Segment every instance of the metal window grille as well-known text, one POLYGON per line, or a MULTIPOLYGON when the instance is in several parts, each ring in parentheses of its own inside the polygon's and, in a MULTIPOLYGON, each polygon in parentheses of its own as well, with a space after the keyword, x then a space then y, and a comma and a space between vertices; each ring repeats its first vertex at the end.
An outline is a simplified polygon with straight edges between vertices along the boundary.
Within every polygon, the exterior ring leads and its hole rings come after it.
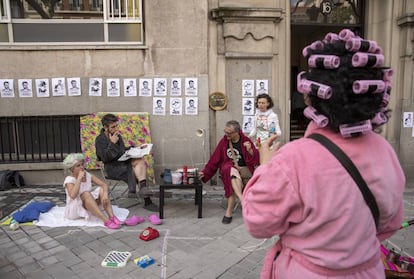
POLYGON ((80 115, 72 115, 68 116, 37 116, 5 117, 0 117, 0 164, 15 163, 40 162, 51 162, 62 161, 67 154, 77 152, 81 152, 80 139, 80 115))
POLYGON ((141 22, 141 18, 140 14, 141 8, 141 0, 104 0, 105 2, 104 8, 105 20, 111 22, 141 22))

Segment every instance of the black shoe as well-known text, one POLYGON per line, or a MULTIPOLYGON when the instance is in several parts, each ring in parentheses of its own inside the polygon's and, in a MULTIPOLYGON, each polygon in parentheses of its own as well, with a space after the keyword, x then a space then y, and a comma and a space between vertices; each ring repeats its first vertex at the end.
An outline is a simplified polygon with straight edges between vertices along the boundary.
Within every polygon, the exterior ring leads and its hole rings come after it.
POLYGON ((151 203, 147 205, 143 205, 145 206, 143 208, 149 211, 155 212, 159 212, 159 208, 156 204, 152 203, 151 203))
POLYGON ((225 224, 230 224, 232 221, 232 217, 230 217, 224 216, 222 220, 222 223, 225 224))

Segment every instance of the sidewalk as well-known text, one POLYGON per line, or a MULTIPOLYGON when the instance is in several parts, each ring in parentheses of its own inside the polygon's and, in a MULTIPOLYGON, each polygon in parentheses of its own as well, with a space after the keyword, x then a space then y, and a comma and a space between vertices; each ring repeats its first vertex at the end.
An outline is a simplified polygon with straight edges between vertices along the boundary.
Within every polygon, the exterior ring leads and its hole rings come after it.
MULTIPOLYGON (((252 238, 246 231, 242 222, 240 209, 237 210, 230 225, 223 225, 221 221, 224 210, 223 189, 219 186, 215 187, 205 186, 206 193, 203 200, 203 219, 197 219, 197 208, 194 203, 192 190, 184 194, 174 190, 166 201, 164 212, 164 224, 154 227, 160 231, 160 237, 148 242, 140 240, 138 236, 145 228, 152 225, 148 222, 131 227, 123 227, 119 230, 110 230, 103 227, 64 227, 54 228, 31 226, 21 226, 17 231, 11 231, 8 226, 0 226, 0 278, 150 278, 167 278, 176 279, 195 278, 199 279, 224 278, 259 278, 265 252, 272 246, 276 239, 261 240, 252 238), (155 259, 155 263, 144 269, 137 266, 130 260, 124 268, 109 268, 101 266, 101 262, 108 253, 115 250, 132 252, 132 258, 148 255, 155 259)), ((15 189, 0 193, 0 208, 5 216, 32 200, 38 201, 45 200, 53 201, 63 207, 65 198, 61 185, 54 187, 44 187, 15 189)), ((387 244, 393 245, 407 254, 414 255, 414 226, 400 230, 387 244)), ((410 187, 405 194, 406 219, 412 219, 414 214, 414 187, 410 187)), ((142 208, 142 203, 129 208, 131 214, 146 216, 151 213, 142 208)), ((121 207, 128 206, 129 200, 120 200, 121 207)))

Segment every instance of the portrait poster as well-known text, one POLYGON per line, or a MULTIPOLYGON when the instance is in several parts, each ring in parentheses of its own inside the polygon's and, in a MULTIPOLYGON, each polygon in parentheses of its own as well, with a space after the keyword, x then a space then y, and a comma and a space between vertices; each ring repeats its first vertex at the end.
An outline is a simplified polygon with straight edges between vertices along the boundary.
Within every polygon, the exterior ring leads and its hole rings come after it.
POLYGON ((254 80, 242 80, 242 97, 254 97, 254 80))
POLYGON ((29 97, 33 97, 33 90, 32 85, 33 87, 32 80, 30 79, 19 79, 18 82, 19 97, 24 98, 29 97))
POLYGON ((181 96, 181 85, 182 81, 181 78, 173 78, 171 79, 170 90, 170 95, 173 96, 181 96))
POLYGON ((242 115, 254 115, 254 98, 242 98, 242 115))
POLYGON ((154 81, 155 90, 154 91, 154 96, 166 96, 167 94, 167 79, 165 78, 155 78, 154 81))
POLYGON ((268 80, 256 80, 256 95, 263 94, 268 94, 268 80))
POLYGON ((413 127, 413 115, 414 113, 412 112, 404 112, 403 115, 403 126, 404 128, 408 128, 413 127))
POLYGON ((183 111, 182 104, 182 98, 175 97, 171 97, 170 100, 170 115, 182 115, 183 111))
POLYGON ((13 98, 15 97, 14 90, 14 83, 13 79, 0 79, 0 85, 1 97, 4 98, 13 98))
POLYGON ((62 78, 52 78, 52 95, 55 96, 66 96, 66 91, 65 78, 61 77, 62 78))
POLYGON ((35 80, 36 86, 37 97, 50 97, 49 86, 49 79, 45 78, 41 79, 37 79, 35 80))
POLYGON ((107 92, 107 97, 120 97, 120 89, 119 82, 120 84, 120 79, 116 78, 109 78, 106 80, 107 92))
POLYGON ((162 97, 154 97, 153 100, 153 115, 165 115, 166 109, 165 111, 166 98, 162 97))
POLYGON ((80 77, 70 77, 72 78, 68 78, 67 80, 68 96, 81 96, 81 84, 80 77))
POLYGON ((243 116, 243 124, 242 129, 243 133, 248 134, 253 130, 254 124, 254 116, 243 116))
POLYGON ((185 95, 188 96, 197 96, 198 94, 198 79, 196 78, 186 78, 185 81, 185 95))
POLYGON ((152 96, 152 79, 140 79, 139 82, 139 96, 149 97, 152 96))
POLYGON ((89 96, 102 96, 102 78, 90 78, 89 81, 89 96))
POLYGON ((136 79, 130 78, 126 78, 124 79, 123 80, 124 96, 127 97, 133 97, 137 96, 136 83, 136 79))
POLYGON ((198 113, 198 97, 186 97, 185 100, 185 114, 188 115, 197 115, 198 113))

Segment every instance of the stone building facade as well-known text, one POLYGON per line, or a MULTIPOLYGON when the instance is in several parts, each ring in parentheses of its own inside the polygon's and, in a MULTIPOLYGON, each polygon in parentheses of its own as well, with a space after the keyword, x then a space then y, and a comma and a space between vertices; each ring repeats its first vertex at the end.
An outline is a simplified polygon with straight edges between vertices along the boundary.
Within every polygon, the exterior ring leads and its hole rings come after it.
MULTIPOLYGON (((13 80, 16 97, 0 99, 0 115, 2 123, 2 138, 8 137, 4 119, 24 117, 83 115, 99 111, 122 112, 149 112, 152 139, 154 144, 154 157, 156 177, 165 168, 176 168, 186 165, 202 168, 216 144, 222 136, 224 123, 232 118, 243 122, 242 82, 246 80, 254 81, 265 80, 280 120, 283 142, 292 141, 297 130, 292 115, 295 74, 306 67, 301 54, 302 48, 328 32, 337 32, 345 27, 357 30, 367 38, 379 41, 386 58, 385 64, 394 68, 394 81, 390 105, 394 116, 381 132, 395 148, 408 177, 414 174, 414 136, 412 127, 403 127, 403 112, 414 112, 413 54, 414 22, 414 2, 409 0, 374 1, 320 0, 311 1, 291 0, 270 1, 266 0, 145 0, 109 1, 113 5, 106 6, 92 0, 88 2, 64 0, 51 15, 29 6, 16 7, 13 0, 1 0, 3 10, 0 19, 0 80, 13 80), (104 81, 108 79, 149 79, 164 78, 169 82, 174 78, 196 78, 198 85, 198 110, 196 115, 171 115, 168 105, 164 115, 153 115, 153 97, 109 97, 104 92, 101 97, 88 96, 89 80, 98 76, 104 81), (60 96, 23 98, 18 96, 19 79, 35 80, 58 78, 80 77, 82 96, 60 96), (227 98, 227 106, 219 111, 209 108, 209 95, 214 92, 222 92, 227 98)), ((29 184, 61 184, 62 170, 59 160, 10 160, 3 156, 0 162, 0 169, 20 169, 29 184)), ((2 153, 9 154, 15 152, 3 146, 2 153)), ((164 97, 167 105, 171 96, 164 97)), ((180 97, 185 100, 184 92, 180 97)), ((104 83, 103 92, 107 89, 104 83)))

